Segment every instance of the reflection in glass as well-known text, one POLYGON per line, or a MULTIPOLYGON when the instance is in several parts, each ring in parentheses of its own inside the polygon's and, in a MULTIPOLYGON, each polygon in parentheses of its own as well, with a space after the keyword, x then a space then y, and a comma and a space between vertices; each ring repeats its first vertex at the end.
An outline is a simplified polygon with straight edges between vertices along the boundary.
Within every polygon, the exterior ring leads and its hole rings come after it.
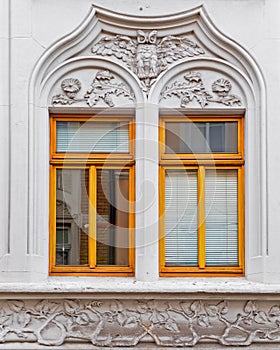
POLYGON ((165 153, 238 153, 238 127, 237 122, 166 122, 165 124, 166 135, 165 139, 166 149, 165 153))
POLYGON ((129 170, 99 169, 97 171, 97 265, 109 265, 128 266, 129 230, 129 170))
POLYGON ((84 265, 88 264, 88 232, 87 234, 88 222, 88 170, 84 169, 56 169, 56 176, 57 187, 56 194, 56 265, 84 265))

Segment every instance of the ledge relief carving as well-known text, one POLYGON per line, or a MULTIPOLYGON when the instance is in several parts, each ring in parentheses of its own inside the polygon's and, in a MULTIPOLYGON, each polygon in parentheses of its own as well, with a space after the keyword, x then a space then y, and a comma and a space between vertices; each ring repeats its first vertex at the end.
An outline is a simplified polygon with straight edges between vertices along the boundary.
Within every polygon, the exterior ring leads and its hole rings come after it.
POLYGON ((264 303, 260 302, 261 306, 256 302, 251 301, 243 302, 237 302, 194 300, 189 301, 171 300, 160 301, 150 300, 103 300, 70 300, 2 300, 0 304, 0 342, 36 342, 41 345, 58 346, 70 341, 86 341, 100 347, 108 347, 135 346, 144 339, 159 346, 182 347, 193 346, 202 341, 214 341, 225 346, 248 346, 254 342, 280 342, 280 306, 268 302, 264 303))
POLYGON ((132 91, 123 83, 118 81, 110 71, 106 70, 102 71, 98 71, 95 76, 94 80, 89 88, 82 98, 77 97, 77 96, 81 89, 81 83, 78 79, 74 78, 70 78, 64 79, 61 83, 61 88, 63 93, 53 96, 52 100, 52 104, 55 105, 60 104, 65 105, 69 105, 80 102, 85 102, 91 107, 95 106, 99 102, 102 100, 110 107, 114 107, 115 105, 112 97, 114 96, 117 97, 121 95, 129 99, 134 101, 135 97, 132 91))
POLYGON ((148 92, 151 86, 162 71, 166 70, 171 63, 186 57, 192 57, 204 54, 204 50, 197 45, 197 44, 186 37, 166 36, 160 39, 157 39, 158 32, 155 30, 146 33, 141 30, 137 30, 137 41, 128 36, 123 35, 109 36, 105 36, 96 44, 92 48, 92 53, 104 56, 114 56, 122 61, 137 75, 141 82, 143 91, 148 92))
POLYGON ((214 96, 206 90, 199 72, 191 71, 184 75, 185 81, 176 81, 169 86, 166 86, 162 92, 160 98, 160 100, 169 98, 173 96, 180 98, 180 106, 184 108, 192 101, 196 101, 203 108, 210 103, 220 103, 227 106, 241 105, 241 99, 237 96, 230 93, 232 86, 229 80, 221 78, 212 83, 212 92, 218 96, 214 96))

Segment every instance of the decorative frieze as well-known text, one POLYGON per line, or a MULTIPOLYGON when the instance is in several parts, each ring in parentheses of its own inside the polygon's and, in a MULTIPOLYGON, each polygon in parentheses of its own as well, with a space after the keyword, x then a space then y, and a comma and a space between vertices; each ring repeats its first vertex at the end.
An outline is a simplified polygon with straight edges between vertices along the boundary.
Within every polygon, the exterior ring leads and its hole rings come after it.
POLYGON ((110 107, 114 107, 115 103, 112 96, 117 97, 121 95, 131 100, 135 99, 133 92, 123 83, 117 80, 115 76, 108 70, 103 71, 98 71, 90 87, 84 95, 84 96, 80 98, 77 96, 81 89, 81 83, 78 79, 74 78, 70 78, 64 79, 61 83, 61 88, 64 93, 53 96, 52 100, 52 104, 55 105, 60 104, 65 105, 69 105, 80 102, 86 102, 90 107, 95 106, 98 102, 103 101, 110 107))
POLYGON ((268 343, 280 341, 280 306, 269 302, 238 301, 176 300, 98 300, 59 300, 3 300, 0 304, 0 342, 36 342, 41 345, 54 346, 59 346, 69 341, 87 341, 98 347, 107 347, 136 346, 144 339, 159 346, 180 347, 194 346, 201 341, 214 341, 224 346, 247 346, 255 342, 264 342, 268 343))
POLYGON ((192 71, 191 71, 184 75, 184 81, 177 81, 173 82, 170 86, 166 86, 164 90, 161 93, 160 100, 169 98, 176 95, 180 100, 180 107, 185 108, 192 101, 196 101, 203 108, 209 104, 214 102, 216 103, 220 103, 227 106, 241 105, 241 99, 237 96, 230 93, 232 86, 229 80, 221 78, 213 82, 212 87, 212 92, 218 96, 214 96, 207 91, 202 80, 201 73, 192 71))
POLYGON ((130 69, 137 75, 141 82, 143 90, 148 92, 151 86, 155 81, 159 74, 166 69, 173 62, 188 57, 192 57, 204 54, 204 50, 197 44, 186 37, 166 36, 160 39, 157 38, 158 32, 155 30, 146 33, 141 30, 137 30, 137 39, 135 40, 128 36, 123 35, 109 36, 105 36, 97 43, 92 48, 92 53, 104 56, 114 56, 118 59, 122 60, 127 66, 130 69))

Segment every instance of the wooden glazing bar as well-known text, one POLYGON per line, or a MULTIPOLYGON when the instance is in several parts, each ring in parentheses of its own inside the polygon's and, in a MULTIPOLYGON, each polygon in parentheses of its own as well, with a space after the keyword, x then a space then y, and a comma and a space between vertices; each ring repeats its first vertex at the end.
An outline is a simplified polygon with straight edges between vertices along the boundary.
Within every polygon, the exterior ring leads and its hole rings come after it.
POLYGON ((91 166, 89 170, 89 195, 88 193, 89 199, 89 225, 88 236, 89 234, 88 241, 88 259, 90 268, 95 268, 96 266, 96 211, 96 204, 97 200, 96 196, 97 192, 96 183, 96 168, 95 166, 91 166))
POLYGON ((205 169, 202 165, 198 169, 198 264, 200 269, 204 269, 205 268, 206 260, 206 241, 205 243, 206 238, 205 229, 206 231, 205 212, 205 169))

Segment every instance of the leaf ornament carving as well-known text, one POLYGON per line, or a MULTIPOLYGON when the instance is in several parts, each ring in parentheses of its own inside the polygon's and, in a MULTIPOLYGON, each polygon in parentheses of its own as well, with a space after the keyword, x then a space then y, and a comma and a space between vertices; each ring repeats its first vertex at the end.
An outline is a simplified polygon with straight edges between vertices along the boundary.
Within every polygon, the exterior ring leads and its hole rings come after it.
POLYGON ((45 299, 40 301, 32 300, 2 300, 0 304, 0 342, 4 343, 19 342, 37 342, 38 346, 60 346, 74 340, 78 348, 79 341, 91 343, 99 348, 106 347, 133 347, 141 343, 144 337, 149 336, 151 342, 156 346, 176 348, 191 347, 201 342, 214 341, 223 346, 248 346, 255 342, 270 343, 280 341, 280 306, 267 302, 260 307, 256 301, 239 302, 234 305, 227 301, 195 300, 185 301, 171 300, 91 300, 65 299, 51 300, 45 299))
POLYGON ((122 95, 126 97, 131 100, 134 100, 135 98, 134 94, 131 92, 125 84, 115 81, 115 77, 113 75, 110 71, 106 70, 107 71, 101 71, 97 73, 90 87, 84 97, 88 105, 91 107, 97 104, 99 100, 103 100, 109 107, 114 107, 115 105, 113 101, 112 96, 118 96, 122 95))
POLYGON ((100 39, 92 48, 92 53, 96 55, 109 56, 113 56, 126 63, 127 67, 137 75, 141 83, 143 91, 148 92, 160 73, 168 68, 168 66, 173 62, 188 57, 192 57, 204 54, 204 50, 197 44, 186 37, 166 36, 160 39, 157 38, 158 34, 156 30, 149 32, 148 33, 138 29, 136 39, 122 35, 110 36, 106 36, 100 39))
POLYGON ((201 74, 198 72, 191 71, 184 75, 184 81, 176 81, 169 86, 166 86, 164 90, 161 93, 160 100, 166 99, 176 95, 180 100, 180 107, 185 108, 191 101, 195 101, 203 108, 212 103, 218 103, 223 104, 227 106, 241 106, 241 100, 238 96, 230 94, 232 86, 229 80, 222 78, 215 81, 212 85, 212 92, 218 96, 214 96, 207 91, 202 80, 201 74))
POLYGON ((61 88, 63 93, 53 96, 52 101, 52 105, 71 105, 75 103, 82 102, 86 102, 88 106, 92 107, 96 105, 101 101, 104 101, 107 106, 111 107, 115 107, 115 103, 112 98, 122 96, 126 97, 131 100, 135 99, 133 92, 123 83, 118 81, 114 75, 110 71, 106 70, 102 70, 97 72, 89 88, 82 98, 78 98, 77 95, 81 89, 81 83, 78 79, 74 78, 70 78, 64 79, 61 83, 61 88))

